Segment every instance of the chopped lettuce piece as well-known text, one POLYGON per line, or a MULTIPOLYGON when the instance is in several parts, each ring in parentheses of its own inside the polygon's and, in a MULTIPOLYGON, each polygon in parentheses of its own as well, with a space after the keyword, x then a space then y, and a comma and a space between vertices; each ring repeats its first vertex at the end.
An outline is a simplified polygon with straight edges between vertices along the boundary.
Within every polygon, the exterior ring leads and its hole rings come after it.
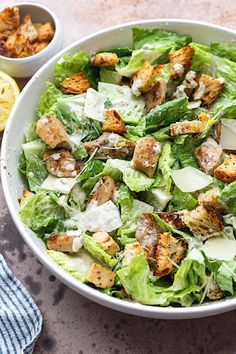
POLYGON ((171 200, 172 196, 170 193, 160 188, 151 188, 146 191, 142 193, 142 197, 144 201, 153 206, 156 211, 163 211, 169 201, 171 200))
POLYGON ((117 72, 113 70, 105 68, 101 68, 100 71, 100 81, 103 82, 112 84, 119 85, 122 79, 122 75, 121 75, 117 72))
POLYGON ((38 136, 36 132, 36 123, 34 122, 32 123, 30 123, 27 127, 25 131, 25 135, 26 143, 33 141, 38 139, 38 136))
POLYGON ((90 59, 87 63, 82 66, 81 70, 85 75, 89 82, 92 88, 97 89, 97 87, 99 79, 99 68, 95 67, 91 62, 90 59))
POLYGON ((170 130, 169 126, 165 127, 164 127, 155 132, 151 134, 157 141, 162 141, 169 140, 170 138, 170 130))
POLYGON ((117 47, 119 48, 115 48, 107 50, 102 50, 97 53, 101 53, 106 52, 112 53, 114 53, 119 57, 126 57, 131 55, 132 54, 132 50, 130 48, 126 47, 117 47))
POLYGON ((76 145, 74 149, 73 150, 73 155, 77 161, 81 161, 87 157, 88 157, 88 155, 87 151, 82 143, 81 143, 77 145, 76 145))
POLYGON ((219 198, 221 202, 225 203, 225 204, 227 207, 229 213, 236 214, 236 181, 232 182, 232 183, 225 185, 224 189, 221 192, 219 198))
POLYGON ((104 118, 104 113, 106 97, 102 94, 91 88, 89 88, 86 93, 86 96, 84 110, 86 116, 94 120, 103 122, 104 118))
POLYGON ((47 253, 59 266, 70 274, 77 279, 78 279, 83 282, 87 281, 86 280, 86 275, 91 265, 94 261, 87 252, 83 251, 85 250, 80 251, 78 255, 64 253, 51 250, 47 250, 47 253))
POLYGON ((174 142, 174 144, 172 144, 172 153, 174 157, 175 161, 174 166, 173 168, 177 169, 181 167, 183 168, 186 167, 191 166, 197 168, 198 168, 198 165, 195 158, 194 153, 195 150, 202 142, 204 140, 196 137, 195 138, 191 136, 185 136, 184 139, 180 142, 179 140, 174 142))
POLYGON ((190 210, 194 209, 198 204, 197 200, 192 194, 183 192, 176 186, 175 185, 173 192, 172 191, 173 196, 168 206, 168 211, 173 212, 173 211, 177 211, 185 209, 190 210))
POLYGON ((236 49, 235 44, 229 43, 211 43, 210 48, 212 53, 220 57, 228 59, 234 62, 236 62, 236 49))
POLYGON ((222 291, 230 293, 232 296, 234 293, 234 283, 236 283, 236 261, 234 258, 234 260, 223 262, 222 263, 218 270, 216 277, 216 281, 218 285, 222 291))
POLYGON ((171 150, 171 145, 167 142, 163 147, 161 153, 158 164, 157 177, 155 182, 154 185, 155 186, 161 187, 164 191, 165 193, 169 194, 171 189, 172 182, 171 173, 171 167, 174 162, 174 161, 171 150))
POLYGON ((80 182, 94 176, 98 175, 102 172, 104 168, 104 164, 102 161, 94 159, 90 159, 85 165, 83 169, 77 178, 77 181, 80 182))
POLYGON ((52 232, 55 227, 60 220, 64 217, 64 212, 63 208, 58 205, 56 201, 57 197, 55 193, 42 190, 36 193, 26 197, 23 197, 20 204, 19 211, 20 216, 25 225, 26 225, 34 231, 38 233, 48 233, 52 232))
POLYGON ((44 115, 47 114, 55 114, 55 104, 57 103, 57 99, 63 95, 63 93, 51 82, 46 82, 45 85, 46 85, 46 89, 40 97, 36 113, 37 118, 39 118, 44 115))

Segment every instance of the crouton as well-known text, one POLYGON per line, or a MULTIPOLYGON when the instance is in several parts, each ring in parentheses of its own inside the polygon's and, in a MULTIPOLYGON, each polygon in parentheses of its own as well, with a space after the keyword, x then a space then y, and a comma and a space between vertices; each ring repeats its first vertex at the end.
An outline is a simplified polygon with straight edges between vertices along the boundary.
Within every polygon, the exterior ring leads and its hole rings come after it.
POLYGON ((183 217, 184 211, 180 211, 178 212, 158 212, 157 215, 163 220, 169 224, 176 229, 181 229, 186 227, 183 221, 183 217))
POLYGON ((119 62, 119 60, 118 56, 114 53, 111 53, 106 52, 102 53, 97 53, 94 57, 92 61, 93 65, 99 67, 106 67, 110 66, 115 65, 119 62))
POLYGON ((225 159, 223 163, 214 170, 214 175, 217 179, 222 181, 226 183, 230 183, 236 180, 236 155, 232 154, 230 154, 228 158, 225 159))
POLYGON ((10 52, 11 56, 19 56, 23 49, 27 43, 27 38, 25 35, 21 34, 18 34, 17 32, 8 36, 7 41, 6 39, 5 46, 7 51, 10 52))
POLYGON ((109 176, 103 176, 96 184, 91 193, 88 203, 92 202, 90 201, 96 202, 96 203, 98 206, 108 201, 112 198, 116 185, 115 181, 109 176))
POLYGON ((35 27, 32 23, 30 15, 29 14, 25 16, 23 22, 19 28, 17 29, 17 33, 25 36, 30 42, 34 42, 38 37, 38 33, 35 27))
POLYGON ((178 122, 170 124, 170 133, 172 137, 179 136, 177 135, 192 134, 197 134, 203 131, 209 119, 209 117, 207 114, 203 113, 201 113, 198 118, 198 120, 186 121, 178 122))
POLYGON ((43 42, 39 42, 37 41, 33 43, 32 46, 34 54, 36 54, 40 52, 47 47, 49 43, 48 41, 43 42))
POLYGON ((47 23, 41 25, 37 27, 38 34, 38 38, 40 42, 46 42, 44 41, 50 42, 54 35, 54 29, 51 22, 47 22, 47 23))
POLYGON ((213 280, 210 285, 207 291, 207 292, 206 296, 211 300, 218 300, 222 298, 223 298, 223 294, 216 282, 213 280))
POLYGON ((214 171, 214 169, 220 165, 222 161, 223 155, 223 151, 221 147, 214 139, 210 138, 208 138, 208 139, 195 149, 195 157, 201 169, 206 173, 210 175, 212 175, 214 171))
POLYGON ((86 77, 84 73, 80 72, 78 72, 67 78, 62 82, 61 87, 62 91, 66 94, 79 94, 84 93, 91 87, 89 82, 86 77))
POLYGON ((224 86, 224 85, 220 79, 215 79, 210 76, 202 73, 198 81, 199 86, 198 87, 194 92, 194 100, 198 100, 201 99, 203 103, 203 106, 210 106, 216 99, 222 91, 224 86))
POLYGON ((145 251, 150 262, 153 263, 156 249, 156 246, 157 234, 163 231, 160 227, 156 222, 154 216, 148 213, 142 213, 140 216, 137 226, 135 236, 136 238, 139 242, 144 251, 145 251))
POLYGON ((134 152, 133 158, 131 162, 133 168, 140 171, 144 172, 147 176, 151 177, 154 175, 157 165, 158 160, 161 152, 161 147, 159 143, 152 137, 151 136, 147 136, 142 138, 141 138, 137 141, 134 152))
POLYGON ((183 220, 187 227, 188 227, 197 239, 205 240, 211 237, 219 235, 223 230, 224 226, 224 222, 222 216, 216 212, 214 208, 200 205, 197 208, 190 211, 186 211, 183 216, 183 220))
POLYGON ((97 232, 93 234, 93 238, 103 250, 111 256, 115 256, 116 254, 120 249, 120 248, 117 242, 106 232, 97 232))
POLYGON ((135 148, 135 143, 115 133, 104 132, 99 138, 93 141, 83 143, 89 155, 95 154, 94 156, 101 159, 116 158, 126 158, 132 156, 135 148))
POLYGON ((43 142, 51 148, 60 147, 65 148, 69 150, 71 150, 71 145, 64 127, 61 121, 58 119, 54 117, 49 115, 46 115, 42 117, 37 121, 36 130, 37 135, 41 138, 43 142))
POLYGON ((47 245, 48 249, 60 252, 62 252, 77 253, 83 245, 83 239, 78 233, 78 236, 69 236, 65 234, 61 233, 59 233, 51 236, 47 241, 47 245))
POLYGON ((80 170, 80 166, 74 158, 72 154, 67 150, 62 149, 60 150, 46 150, 44 154, 44 158, 48 172, 53 175, 59 177, 76 177, 80 170))
POLYGON ((3 37, 7 37, 15 32, 19 26, 20 18, 19 12, 19 8, 17 7, 7 7, 1 12, 0 13, 0 38, 3 37))
POLYGON ((157 74, 163 67, 163 65, 158 65, 152 66, 149 62, 145 62, 143 66, 132 76, 131 81, 132 87, 131 85, 131 90, 133 94, 137 96, 141 95, 141 93, 145 93, 149 91, 150 91, 154 84, 154 80, 157 75, 157 74))
POLYGON ((139 242, 136 242, 132 244, 126 244, 125 247, 122 262, 123 267, 125 267, 129 265, 134 257, 138 255, 143 254, 145 255, 145 251, 143 249, 140 245, 139 242))
POLYGON ((146 103, 146 111, 148 112, 155 107, 164 103, 165 101, 166 92, 167 92, 166 82, 164 79, 160 79, 162 80, 157 81, 154 85, 150 91, 144 94, 144 98, 146 103))
POLYGON ((86 280, 91 283, 95 285, 96 287, 105 289, 106 288, 110 288, 114 285, 115 281, 115 273, 113 272, 109 269, 96 263, 93 263, 90 267, 90 268, 86 276, 86 280))
POLYGON ((219 200, 220 190, 218 187, 216 187, 204 192, 199 194, 198 199, 198 203, 203 206, 212 208, 216 210, 216 212, 221 213, 227 212, 226 211, 226 206, 219 200))
POLYGON ((159 277, 162 277, 170 274, 173 269, 181 262, 185 255, 187 247, 185 243, 181 240, 177 239, 171 235, 172 234, 168 232, 164 232, 157 235, 157 242, 155 258, 155 263, 154 274, 159 277))
POLYGON ((19 199, 18 197, 18 202, 21 203, 22 199, 25 198, 26 198, 34 194, 34 193, 31 192, 27 190, 24 190, 21 197, 19 199))
POLYGON ((194 52, 194 51, 191 47, 187 46, 176 51, 172 52, 169 53, 170 69, 170 74, 171 78, 175 79, 176 78, 181 77, 189 70, 194 52))
POLYGON ((111 132, 123 135, 126 133, 126 128, 124 122, 117 111, 113 110, 107 110, 105 113, 105 117, 104 119, 102 128, 104 132, 111 132))

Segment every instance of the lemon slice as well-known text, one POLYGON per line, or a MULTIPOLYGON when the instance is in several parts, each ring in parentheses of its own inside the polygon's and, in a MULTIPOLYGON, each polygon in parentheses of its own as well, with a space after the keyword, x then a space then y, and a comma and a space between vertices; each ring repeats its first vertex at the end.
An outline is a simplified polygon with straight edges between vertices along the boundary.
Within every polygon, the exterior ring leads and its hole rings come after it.
POLYGON ((4 130, 6 123, 16 99, 20 92, 19 88, 17 84, 14 79, 9 76, 5 73, 1 71, 0 72, 0 132, 4 130))

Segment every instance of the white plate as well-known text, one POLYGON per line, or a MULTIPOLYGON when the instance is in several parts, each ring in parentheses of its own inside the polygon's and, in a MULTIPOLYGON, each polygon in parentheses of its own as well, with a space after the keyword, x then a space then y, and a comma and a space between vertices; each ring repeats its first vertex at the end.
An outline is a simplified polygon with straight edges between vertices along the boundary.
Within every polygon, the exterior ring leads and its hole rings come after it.
POLYGON ((24 240, 31 249, 36 257, 58 278, 64 283, 77 292, 94 301, 105 306, 127 313, 146 317, 172 319, 195 318, 213 315, 228 311, 236 308, 236 298, 233 298, 187 308, 178 308, 151 306, 143 305, 138 303, 130 302, 110 297, 75 279, 56 264, 45 252, 45 246, 43 242, 35 236, 33 232, 26 228, 21 221, 18 214, 18 198, 21 194, 23 187, 23 180, 17 168, 21 144, 23 143, 25 129, 35 116, 35 112, 39 97, 45 89, 44 82, 53 78, 53 67, 56 62, 64 53, 69 52, 74 53, 82 49, 91 53, 95 52, 98 50, 120 47, 130 46, 132 42, 131 27, 160 28, 177 32, 181 34, 188 34, 192 36, 194 41, 204 44, 208 44, 211 42, 227 42, 236 40, 236 32, 219 26, 194 21, 169 19, 163 20, 153 20, 134 22, 117 26, 98 32, 79 41, 71 45, 56 55, 37 72, 25 87, 15 105, 7 124, 2 143, 2 162, 1 171, 3 188, 6 200, 12 217, 24 240))

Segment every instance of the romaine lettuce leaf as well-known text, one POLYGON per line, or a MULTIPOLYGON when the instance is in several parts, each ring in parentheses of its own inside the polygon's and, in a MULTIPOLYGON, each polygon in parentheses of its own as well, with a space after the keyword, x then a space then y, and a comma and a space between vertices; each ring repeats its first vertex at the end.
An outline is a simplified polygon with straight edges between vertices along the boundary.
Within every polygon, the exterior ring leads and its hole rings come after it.
POLYGON ((228 59, 234 62, 236 62, 236 49, 235 44, 229 43, 211 43, 210 47, 211 51, 214 55, 228 59))
POLYGON ((168 211, 173 212, 173 211, 177 211, 185 209, 190 210, 194 209, 198 204, 197 199, 192 196, 192 194, 183 192, 176 186, 175 185, 173 192, 172 191, 173 196, 168 206, 168 211))
POLYGON ((34 122, 32 123, 30 123, 27 127, 25 131, 25 137, 26 143, 33 141, 38 139, 38 135, 36 133, 36 123, 34 122))
POLYGON ((222 263, 217 272, 216 277, 216 281, 218 285, 222 291, 230 293, 232 296, 234 293, 234 283, 236 283, 236 260, 230 260, 232 261, 222 262, 222 263))
POLYGON ((55 114, 55 104, 57 103, 57 99, 63 95, 62 91, 56 88, 56 86, 51 82, 47 82, 45 83, 46 87, 46 90, 40 97, 36 113, 37 118, 39 118, 44 115, 47 114, 55 114))
POLYGON ((97 176, 98 175, 102 172, 104 168, 104 164, 102 161, 94 159, 89 159, 91 160, 88 160, 80 174, 78 175, 77 180, 79 182, 83 181, 91 177, 97 176))
POLYGON ((229 213, 236 214, 236 181, 232 182, 232 183, 225 185, 224 189, 221 192, 219 198, 221 202, 225 203, 225 204, 227 207, 229 213))
POLYGON ((161 187, 164 191, 166 193, 170 193, 172 183, 171 172, 171 167, 174 162, 174 161, 171 150, 171 145, 167 142, 162 148, 161 154, 159 159, 158 166, 156 181, 154 182, 153 186, 157 187, 161 187))
POLYGON ((105 68, 101 68, 100 71, 100 81, 103 82, 112 84, 119 85, 122 79, 122 76, 117 72, 113 70, 105 68))
POLYGON ((94 66, 91 62, 91 60, 89 60, 86 64, 82 66, 81 70, 85 75, 89 82, 92 88, 97 89, 97 87, 99 79, 99 68, 94 66))
POLYGON ((174 144, 172 144, 172 153, 175 160, 174 167, 174 169, 178 169, 178 166, 183 168, 189 166, 191 166, 198 169, 198 165, 194 156, 194 152, 197 147, 202 143, 203 139, 196 137, 189 136, 185 136, 183 139, 179 140, 175 140, 174 144))
POLYGON ((142 200, 143 200, 154 207, 155 211, 163 211, 169 201, 171 200, 172 196, 169 192, 167 192, 161 188, 151 188, 146 191, 141 193, 142 200))

